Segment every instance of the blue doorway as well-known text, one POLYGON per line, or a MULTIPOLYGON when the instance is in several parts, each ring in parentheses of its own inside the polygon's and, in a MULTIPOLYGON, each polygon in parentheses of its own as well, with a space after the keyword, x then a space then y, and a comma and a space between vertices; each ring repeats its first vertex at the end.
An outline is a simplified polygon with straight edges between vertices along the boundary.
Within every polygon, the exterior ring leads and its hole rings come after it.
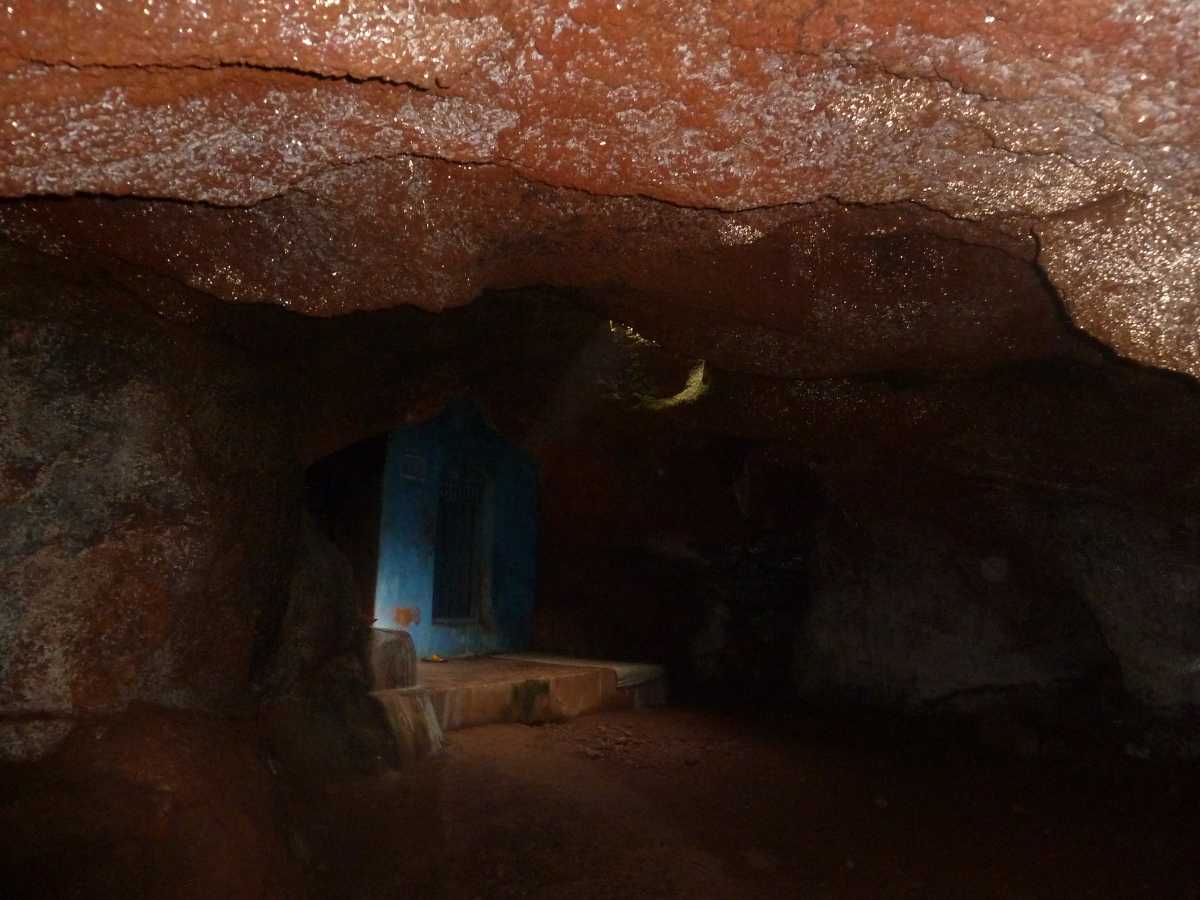
POLYGON ((495 433, 471 400, 456 400, 430 422, 395 430, 389 436, 384 472, 375 604, 376 629, 409 631, 419 656, 452 657, 521 650, 529 647, 536 583, 537 469, 532 457, 495 433))

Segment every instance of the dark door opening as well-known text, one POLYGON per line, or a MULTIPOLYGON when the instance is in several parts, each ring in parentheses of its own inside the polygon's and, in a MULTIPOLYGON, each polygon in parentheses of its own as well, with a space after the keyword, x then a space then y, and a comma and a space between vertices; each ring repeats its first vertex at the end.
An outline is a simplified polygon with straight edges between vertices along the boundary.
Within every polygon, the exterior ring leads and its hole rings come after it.
POLYGON ((480 472, 462 466, 448 467, 441 486, 438 509, 432 618, 436 624, 459 624, 477 621, 481 612, 485 564, 483 540, 483 515, 486 481, 480 472))

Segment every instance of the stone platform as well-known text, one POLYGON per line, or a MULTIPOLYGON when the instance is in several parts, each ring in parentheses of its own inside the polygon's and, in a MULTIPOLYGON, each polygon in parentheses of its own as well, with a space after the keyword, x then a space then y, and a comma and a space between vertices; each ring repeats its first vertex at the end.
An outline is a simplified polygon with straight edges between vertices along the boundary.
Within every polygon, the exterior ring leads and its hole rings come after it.
MULTIPOLYGON (((419 662, 417 688, 376 691, 375 695, 385 707, 407 707, 419 696, 421 708, 427 707, 442 731, 500 722, 538 723, 556 721, 599 710, 648 706, 666 702, 665 672, 661 666, 575 659, 534 654, 453 659, 443 662, 419 662)), ((424 715, 393 716, 393 727, 403 730, 414 725, 427 729, 424 715)), ((397 738, 412 743, 404 734, 397 738)))
POLYGON ((495 658, 526 662, 532 664, 611 669, 616 675, 619 698, 619 706, 627 708, 640 708, 662 705, 666 703, 668 693, 665 667, 657 664, 619 661, 582 659, 540 653, 503 654, 495 658))

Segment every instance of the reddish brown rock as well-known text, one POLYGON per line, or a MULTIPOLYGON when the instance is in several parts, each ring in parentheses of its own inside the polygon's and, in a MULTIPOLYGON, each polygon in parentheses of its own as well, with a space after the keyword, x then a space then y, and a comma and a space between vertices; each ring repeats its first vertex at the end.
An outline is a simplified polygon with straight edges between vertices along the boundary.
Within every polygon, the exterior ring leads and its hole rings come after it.
POLYGON ((911 204, 861 209, 828 202, 730 214, 675 208, 643 199, 601 197, 538 185, 495 166, 463 168, 444 163, 412 159, 367 164, 305 181, 304 188, 246 210, 132 201, 84 200, 29 202, 0 212, 11 231, 34 244, 129 271, 152 271, 221 298, 241 302, 276 302, 301 312, 322 315, 405 304, 440 309, 469 302, 483 289, 539 285, 577 289, 610 314, 689 356, 703 356, 729 368, 776 374, 817 376, 899 370, 972 370, 1071 350, 1056 304, 1033 264, 1034 245, 1029 238, 948 218, 911 204))
POLYGON ((299 465, 287 448, 288 412, 270 407, 265 381, 235 349, 182 337, 177 328, 138 313, 113 289, 62 279, 6 250, 0 321, 0 381, 5 405, 0 421, 0 452, 5 460, 0 511, 0 581, 5 601, 0 607, 0 757, 21 759, 42 755, 82 716, 114 713, 137 701, 215 710, 244 709, 255 650, 290 562, 294 499, 288 491, 299 465))
MULTIPOLYGON (((380 2, 284 7, 262 0, 214 4, 13 4, 0 31, 0 195, 94 193, 254 206, 251 220, 195 221, 170 204, 138 206, 143 262, 220 296, 253 297, 325 314, 414 301, 435 308, 467 301, 483 287, 539 284, 549 263, 577 253, 577 241, 555 249, 544 233, 566 231, 610 250, 608 284, 624 285, 634 228, 648 252, 693 253, 706 244, 685 207, 746 210, 831 199, 858 204, 910 202, 959 218, 989 223, 998 235, 1039 229, 1041 262, 1082 326, 1137 359, 1196 373, 1200 363, 1190 329, 1198 302, 1190 252, 1196 229, 1200 27, 1186 2, 1065 0, 1036 4, 927 1, 899 6, 850 0, 706 3, 660 2, 440 3, 402 10, 380 2), (557 215, 529 214, 524 194, 545 194, 544 185, 638 199, 617 224, 603 202, 564 201, 557 215), (431 182, 427 159, 503 168, 490 185, 483 170, 444 165, 431 182), (236 260, 265 231, 258 257, 267 279, 236 260), (500 236, 472 226, 472 209, 505 226, 500 236), (1123 224, 1095 216, 1114 203, 1124 203, 1123 224), (168 233, 186 248, 156 254, 154 247, 168 233), (543 243, 545 261, 520 252, 527 242, 543 243), (368 267, 381 273, 360 284, 346 275, 368 267)), ((719 220, 728 240, 752 244, 774 213, 719 220)), ((100 247, 112 250, 107 215, 80 209, 69 213, 100 247)), ((54 233, 8 221, 9 231, 67 251, 54 233)))
POLYGON ((1200 204, 1174 205, 1152 197, 1122 195, 1089 207, 1047 219, 1038 229, 1044 241, 1043 264, 1056 285, 1074 321, 1122 354, 1138 361, 1200 376, 1200 204))
MULTIPOLYGON (((282 8, 264 0, 245 0, 211 8, 119 5, 13 8, 0 54, 10 73, 9 127, 31 135, 33 146, 75 157, 62 176, 37 185, 34 170, 52 170, 54 159, 29 156, 6 192, 87 190, 139 194, 150 170, 172 169, 171 197, 245 203, 279 192, 304 173, 390 151, 374 129, 343 128, 347 114, 370 109, 381 85, 418 85, 428 93, 424 108, 460 104, 440 138, 430 116, 410 152, 513 164, 540 180, 608 193, 640 193, 691 205, 745 206, 809 200, 825 194, 862 201, 917 199, 955 212, 1050 211, 1140 180, 1144 185, 1187 169, 1183 159, 1155 154, 1156 144, 1194 144, 1195 127, 1185 112, 1195 101, 1196 25, 1177 4, 1164 0, 1127 6, 1067 0, 1029 10, 935 1, 899 8, 858 2, 742 4, 663 2, 512 4, 485 1, 397 11, 383 3, 282 8), (187 151, 205 148, 259 156, 266 178, 230 184, 222 173, 230 159, 187 151), (170 150, 140 159, 142 146, 127 142, 142 114, 155 114, 154 137, 170 150), (313 76, 294 110, 285 85, 292 71, 313 76), (296 169, 285 161, 317 143, 338 148, 330 159, 317 152, 296 169), (193 130, 218 119, 248 130, 248 142, 234 132, 193 130), (281 90, 267 100, 252 87, 265 76, 281 90), (205 109, 208 96, 225 98, 227 109, 205 109), (118 156, 126 160, 126 173, 109 168, 118 156), (140 92, 135 83, 149 79, 158 87, 140 92)), ((411 88, 391 91, 393 115, 410 103, 411 88)), ((23 146, 15 145, 13 161, 20 170, 23 146)))

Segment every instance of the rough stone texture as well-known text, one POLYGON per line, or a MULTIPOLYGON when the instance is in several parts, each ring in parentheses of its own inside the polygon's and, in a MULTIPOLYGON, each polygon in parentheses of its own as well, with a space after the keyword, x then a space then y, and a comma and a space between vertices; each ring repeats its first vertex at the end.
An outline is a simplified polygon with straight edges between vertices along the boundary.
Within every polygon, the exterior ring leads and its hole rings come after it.
POLYGON ((244 0, 212 8, 77 4, 15 6, 8 14, 0 62, 10 75, 8 193, 140 193, 242 205, 282 192, 304 174, 360 159, 408 152, 468 162, 502 161, 547 181, 612 194, 645 194, 685 205, 759 206, 832 195, 855 201, 915 199, 956 212, 1057 211, 1121 187, 1140 189, 1186 175, 1197 132, 1187 113, 1195 101, 1196 24, 1183 2, 1109 3, 1062 0, 1033 8, 933 1, 903 8, 844 2, 710 3, 441 3, 398 11, 381 2, 283 8, 266 0, 244 0))
MULTIPOLYGON (((832 263, 799 272, 844 287, 840 311, 865 318, 838 353, 814 360, 800 325, 756 343, 745 323, 713 310, 704 327, 590 290, 501 293, 437 316, 409 308, 315 320, 271 308, 214 303, 159 275, 117 267, 85 284, 27 272, 13 254, 13 318, 62 335, 71 352, 20 355, 44 383, 47 404, 82 395, 76 407, 93 416, 134 373, 164 401, 119 408, 123 420, 178 438, 178 452, 145 451, 86 487, 63 481, 55 526, 73 533, 98 517, 104 544, 128 540, 147 582, 166 577, 137 540, 175 533, 156 526, 125 532, 125 518, 73 511, 99 497, 129 516, 124 479, 193 458, 216 461, 172 470, 136 490, 157 508, 186 509, 203 535, 256 535, 256 555, 226 574, 244 593, 187 594, 167 583, 179 611, 164 615, 151 594, 104 624, 126 629, 98 655, 64 639, 5 656, 8 667, 41 673, 52 649, 90 692, 125 684, 107 707, 85 694, 40 711, 21 698, 5 710, 10 744, 51 746, 78 711, 116 709, 130 698, 210 706, 213 697, 144 689, 147 616, 198 647, 215 646, 209 611, 234 607, 218 645, 173 669, 186 682, 220 682, 225 702, 247 701, 254 646, 279 757, 309 734, 329 737, 284 763, 294 773, 327 772, 330 759, 360 772, 388 756, 377 744, 379 711, 366 709, 363 663, 332 637, 356 602, 345 560, 312 528, 298 535, 299 467, 356 439, 435 413, 448 396, 470 390, 496 426, 540 455, 544 474, 543 640, 551 650, 664 659, 703 680, 706 671, 745 695, 791 685, 817 609, 845 633, 837 646, 854 647, 886 622, 908 622, 908 639, 966 643, 964 656, 894 655, 861 669, 833 659, 825 686, 865 694, 892 678, 892 699, 921 701, 959 690, 1076 677, 1094 660, 1115 659, 1129 692, 1154 706, 1176 708, 1195 702, 1195 579, 1197 396, 1192 384, 1117 362, 1067 328, 1021 254, 984 249, 967 271, 945 250, 940 275, 965 287, 984 268, 998 273, 989 290, 1013 339, 984 364, 939 341, 947 319, 919 315, 891 335, 890 349, 874 339, 888 308, 832 263), (138 305, 153 288, 169 318, 148 319, 138 305), (1007 565, 1012 580, 1000 588, 980 578, 1007 565), (911 541, 892 534, 887 523, 910 521, 911 541), (224 499, 207 518, 214 481, 224 499), (819 536, 826 517, 846 525, 819 536)), ((9 392, 13 440, 4 464, 22 522, 40 522, 22 459, 55 453, 64 416, 38 417, 21 392, 37 380, 21 369, 9 392)), ((868 216, 886 225, 889 212, 871 209, 828 231, 833 260, 893 241, 931 255, 942 239, 972 255, 947 223, 913 230, 912 209, 901 212, 904 235, 863 233, 868 216)), ((32 606, 8 605, 16 640, 55 608, 44 591, 32 606)), ((170 572, 185 585, 211 578, 210 558, 200 555, 170 572)), ((92 551, 86 583, 105 584, 125 569, 92 551)), ((9 571, 24 579, 48 538, 12 555, 9 571)), ((888 290, 925 283, 900 268, 888 290)), ((97 432, 88 446, 113 450, 122 440, 97 432)), ((18 328, 4 344, 11 360, 22 345, 18 328)), ((811 311, 804 328, 835 327, 811 311)), ((884 249, 870 263, 889 277, 884 249)), ((839 217, 839 206, 805 214, 839 217)), ((70 558, 47 572, 73 571, 70 558)), ((74 439, 86 441, 89 418, 74 439)))
MULTIPOLYGON (((646 406, 610 386, 640 365, 599 364, 592 405, 574 408, 570 437, 551 437, 540 452, 545 486, 538 639, 545 646, 577 653, 630 654, 668 660, 686 679, 746 700, 792 682, 805 694, 925 707, 975 694, 996 697, 1086 683, 1101 687, 1114 675, 1136 700, 1161 710, 1194 711, 1197 680, 1196 501, 1197 394, 1193 385, 1094 355, 1026 363, 967 379, 772 379, 707 368, 701 390, 677 404, 646 406)), ((661 350, 618 329, 612 340, 628 342, 644 366, 661 350)))
POLYGON ((668 337, 684 355, 705 355, 724 367, 808 377, 905 369, 973 369, 1054 353, 1069 345, 1055 300, 1033 266, 1033 242, 952 220, 907 203, 869 210, 830 203, 733 214, 666 207, 643 200, 604 198, 532 184, 506 170, 488 166, 464 170, 435 161, 377 162, 319 177, 300 190, 246 210, 94 200, 24 204, 4 210, 4 221, 31 244, 55 246, 93 261, 122 260, 122 272, 151 270, 227 300, 281 303, 300 312, 324 314, 407 303, 434 309, 469 302, 483 287, 512 288, 530 284, 578 289, 619 319, 652 336, 668 337), (398 209, 413 220, 381 229, 398 209), (374 185, 365 191, 358 181, 366 175, 374 185))
POLYGON ((1200 204, 1173 205, 1158 198, 1123 194, 1080 210, 1056 215, 1039 226, 1044 248, 1041 260, 1075 321, 1083 328, 1128 357, 1195 375, 1200 374, 1200 229, 1200 204))
POLYGON ((383 708, 369 695, 372 685, 369 622, 360 615, 354 574, 347 559, 319 530, 310 516, 305 516, 288 594, 288 604, 268 661, 264 664, 256 685, 263 700, 263 716, 272 752, 291 776, 318 781, 353 773, 373 772, 399 762, 383 708))
POLYGON ((371 634, 369 647, 370 661, 371 688, 375 691, 413 687, 418 683, 416 650, 411 635, 406 631, 390 632, 373 629, 371 634))
POLYGON ((1043 514, 1052 524, 1049 544, 1074 563, 1065 569, 1072 589, 1088 599, 1107 643, 1120 661, 1124 686, 1139 700, 1151 706, 1188 710, 1200 708, 1200 633, 1189 623, 1194 622, 1200 587, 1200 523, 1194 514, 1180 519, 1167 519, 1139 510, 1085 503, 1043 514))
POLYGON ((431 701, 428 688, 417 688, 390 689, 376 692, 372 695, 383 709, 395 741, 397 757, 401 766, 407 765, 439 752, 445 745, 445 736, 431 701))
MULTIPOLYGON (((1034 232, 1038 258, 1081 325, 1134 359, 1200 373, 1195 246, 1200 197, 1200 24, 1188 0, 867 3, 862 0, 736 2, 552 0, 514 4, 492 0, 397 6, 382 1, 283 6, 267 0, 212 4, 63 3, 6 5, 0 34, 0 195, 89 193, 251 207, 249 217, 156 202, 137 207, 137 259, 203 290, 324 313, 411 302, 435 308, 467 301, 483 287, 538 284, 541 270, 512 245, 537 239, 539 211, 530 216, 523 196, 551 186, 624 199, 625 225, 567 199, 560 210, 569 229, 621 255, 656 234, 674 253, 692 245, 693 208, 762 211, 738 216, 710 215, 710 241, 753 246, 790 207, 830 198, 848 204, 908 203, 982 225, 983 242, 997 247, 1034 232), (479 233, 471 206, 506 226, 479 233), (338 238, 321 248, 323 230, 338 238)), ((9 233, 73 254, 55 214, 38 207, 4 222, 9 233)), ((105 212, 69 203, 65 215, 84 221, 85 243, 120 255, 105 212)), ((788 278, 783 262, 764 268, 767 280, 788 278)), ((803 285, 797 285, 788 305, 803 305, 803 285)), ((811 222, 798 244, 820 232, 811 222)))
POLYGON ((243 704, 260 627, 269 617, 291 546, 293 503, 288 486, 295 471, 282 424, 265 401, 265 383, 238 352, 199 341, 114 300, 105 303, 95 285, 63 280, 5 250, 0 355, 0 497, 0 707, 5 757, 37 756, 62 738, 72 717, 116 712, 132 701, 225 710, 243 704))
MULTIPOLYGON (((797 687, 804 696, 827 699, 838 695, 886 706, 919 706, 953 700, 966 693, 1018 691, 1086 681, 1114 661, 1085 598, 1101 600, 1093 595, 1047 590, 1047 584, 1022 563, 1009 559, 1007 541, 940 529, 926 515, 864 521, 847 534, 818 536, 813 554, 812 598, 798 629, 795 662, 797 687)), ((1064 555, 1057 563, 1067 572, 1077 564, 1077 558, 1064 555)), ((991 509, 979 511, 995 525, 991 509)), ((1143 617, 1133 628, 1145 627, 1143 617)))
POLYGON ((886 704, 921 704, 981 693, 1102 681, 1115 663, 1125 690, 1147 707, 1184 712, 1196 709, 1200 636, 1195 627, 1200 543, 1195 516, 1180 508, 1171 513, 1130 499, 1008 484, 984 490, 949 477, 961 496, 955 508, 929 491, 907 492, 915 502, 880 515, 867 506, 847 513, 854 521, 823 529, 815 545, 812 598, 800 628, 795 661, 798 686, 808 696, 843 694, 886 704))
POLYGON ((472 393, 498 428, 539 454, 545 476, 540 634, 549 649, 665 659, 694 684, 723 684, 736 700, 796 689, 915 705, 1066 682, 1119 687, 1152 710, 1195 713, 1200 697, 1199 399, 1194 384, 1123 364, 1067 326, 1066 317, 1128 359, 1200 375, 1200 19, 1191 0, 920 0, 904 4, 846 0, 429 0, 150 2, 14 0, 0 7, 0 197, 0 235, 30 251, 0 261, 0 754, 42 762, 3 770, 4 887, 34 879, 32 894, 183 896, 297 896, 273 806, 273 780, 367 771, 397 759, 354 638, 356 598, 345 560, 300 517, 302 467, 359 439, 433 414, 450 395, 472 393), (240 725, 129 707, 135 703, 257 713, 263 746, 240 725))
POLYGON ((318 784, 337 779, 381 772, 404 762, 383 706, 369 692, 369 683, 358 658, 341 656, 333 659, 286 695, 264 701, 261 714, 268 746, 282 773, 290 779, 318 784))
POLYGON ((331 660, 339 656, 366 659, 367 625, 358 614, 353 575, 349 562, 319 531, 310 515, 303 516, 288 592, 288 602, 269 659, 262 667, 258 680, 260 689, 267 694, 283 694, 301 686, 331 660))

